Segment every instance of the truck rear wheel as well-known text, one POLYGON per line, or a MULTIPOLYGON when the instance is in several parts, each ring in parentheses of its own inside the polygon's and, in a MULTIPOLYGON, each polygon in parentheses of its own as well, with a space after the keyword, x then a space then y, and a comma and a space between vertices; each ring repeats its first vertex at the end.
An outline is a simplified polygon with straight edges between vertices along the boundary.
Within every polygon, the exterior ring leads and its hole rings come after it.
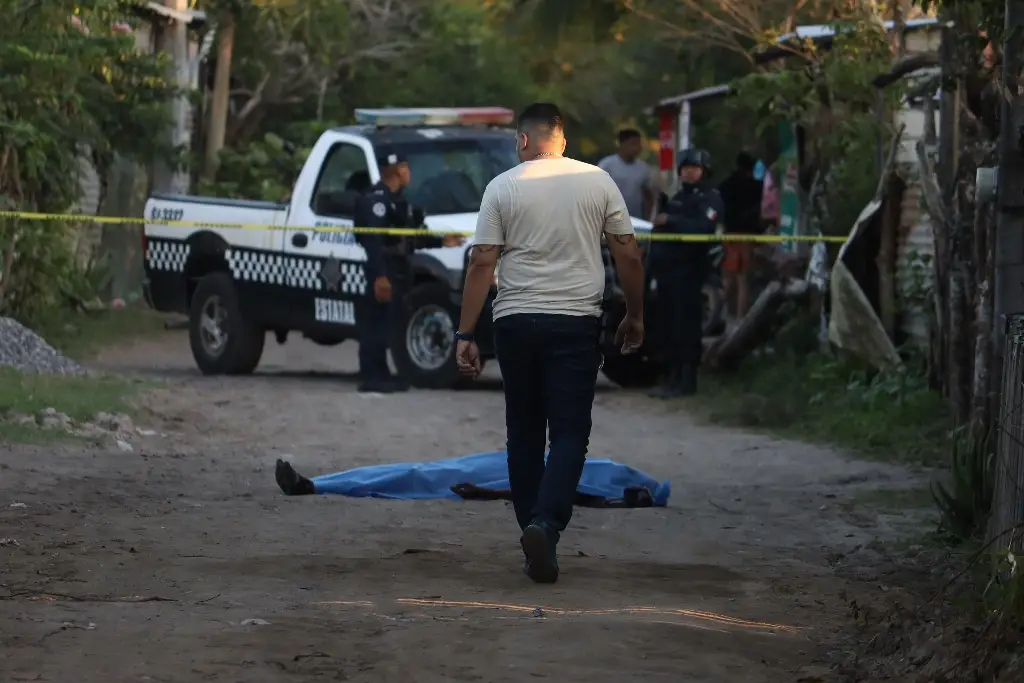
POLYGON ((190 305, 189 330, 190 346, 197 365, 203 374, 210 375, 226 374, 239 375, 252 373, 260 362, 265 342, 265 331, 245 320, 240 307, 236 286, 230 275, 223 272, 213 272, 202 277, 197 286, 190 305))
POLYGON ((605 377, 617 385, 624 388, 648 388, 654 386, 662 375, 665 369, 664 363, 638 353, 626 355, 615 353, 605 358, 602 371, 605 377))
POLYGON ((449 288, 444 283, 432 282, 414 286, 403 298, 398 323, 395 327, 391 346, 392 358, 400 376, 416 387, 438 389, 456 388, 466 384, 465 378, 459 373, 455 358, 456 343, 454 339, 459 313, 451 303, 449 288))

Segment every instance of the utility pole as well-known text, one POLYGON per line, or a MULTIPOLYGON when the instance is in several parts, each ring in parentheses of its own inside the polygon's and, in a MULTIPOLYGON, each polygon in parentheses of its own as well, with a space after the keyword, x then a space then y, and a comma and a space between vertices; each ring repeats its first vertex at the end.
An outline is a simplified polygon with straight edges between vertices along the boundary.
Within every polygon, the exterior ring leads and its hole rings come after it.
MULTIPOLYGON (((189 0, 163 0, 163 5, 172 12, 165 19, 157 35, 156 47, 158 51, 166 53, 172 58, 171 80, 182 91, 173 104, 173 121, 170 133, 172 145, 188 148, 190 140, 191 107, 187 92, 191 86, 188 34, 189 0)), ((167 162, 159 162, 153 168, 153 190, 157 192, 179 194, 187 193, 189 188, 189 173, 175 168, 167 162)))
POLYGON ((997 201, 998 215, 994 253, 995 262, 993 298, 993 377, 1002 379, 1006 324, 1010 315, 1024 313, 1024 99, 1022 92, 1021 68, 1024 63, 1024 37, 1021 30, 1024 25, 1024 0, 1005 0, 1005 41, 1003 51, 1003 65, 997 201))

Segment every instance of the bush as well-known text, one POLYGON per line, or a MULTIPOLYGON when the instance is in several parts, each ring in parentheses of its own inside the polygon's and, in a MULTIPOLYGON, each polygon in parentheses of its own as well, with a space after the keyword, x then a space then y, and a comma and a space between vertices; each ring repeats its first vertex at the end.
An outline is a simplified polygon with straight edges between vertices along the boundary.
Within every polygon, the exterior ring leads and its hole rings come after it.
POLYGON ((928 389, 925 379, 914 363, 889 372, 878 372, 850 358, 830 358, 816 352, 808 355, 785 352, 750 358, 733 376, 711 375, 704 380, 701 396, 693 404, 715 421, 739 426, 759 428, 814 442, 834 444, 867 456, 933 465, 941 464, 948 450, 948 410, 941 396, 928 389))
MULTIPOLYGON (((167 129, 171 120, 169 103, 177 91, 165 81, 166 61, 136 51, 134 37, 116 35, 112 26, 123 17, 123 3, 113 0, 52 0, 42 3, 0 0, 0 60, 4 73, 0 77, 0 210, 64 213, 79 199, 81 158, 86 156, 104 179, 116 153, 145 162, 156 158, 175 159, 177 152, 164 137, 153 132, 167 129)), ((75 226, 46 222, 0 219, 0 315, 14 315, 26 319, 66 300, 88 298, 89 292, 80 290, 99 271, 76 268, 73 235, 75 226)))

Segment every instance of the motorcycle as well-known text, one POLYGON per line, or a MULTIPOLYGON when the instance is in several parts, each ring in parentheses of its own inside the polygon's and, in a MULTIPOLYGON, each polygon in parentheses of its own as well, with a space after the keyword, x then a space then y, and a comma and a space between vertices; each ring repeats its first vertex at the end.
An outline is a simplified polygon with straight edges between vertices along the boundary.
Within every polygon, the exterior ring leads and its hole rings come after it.
MULTIPOLYGON (((602 321, 602 349, 604 357, 602 373, 618 386, 639 388, 652 386, 663 373, 665 368, 664 354, 653 341, 660 337, 659 328, 664 323, 651 313, 656 311, 657 281, 648 277, 645 294, 647 315, 645 321, 646 335, 649 341, 636 354, 622 355, 614 343, 614 333, 625 312, 625 297, 616 280, 614 266, 605 247, 606 285, 602 321)), ((716 243, 708 252, 708 275, 703 291, 704 296, 703 329, 705 337, 720 334, 725 330, 725 302, 720 271, 725 252, 723 243, 716 243)))

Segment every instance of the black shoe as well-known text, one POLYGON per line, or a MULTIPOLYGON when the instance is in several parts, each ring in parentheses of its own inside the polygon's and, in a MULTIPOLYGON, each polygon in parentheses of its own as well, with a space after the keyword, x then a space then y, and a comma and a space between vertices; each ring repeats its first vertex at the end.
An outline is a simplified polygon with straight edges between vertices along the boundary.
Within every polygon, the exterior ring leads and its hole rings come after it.
POLYGON ((656 389, 648 393, 649 397, 662 400, 676 397, 681 375, 681 370, 677 365, 673 364, 661 385, 656 389))
POLYGON ((673 391, 673 387, 669 386, 662 386, 648 393, 647 396, 654 399, 665 399, 670 398, 673 391))
POLYGON ((310 495, 315 494, 315 488, 312 481, 297 473, 292 466, 288 462, 278 459, 276 464, 275 475, 277 483, 283 492, 287 495, 310 495))
POLYGON ((408 391, 409 384, 397 378, 381 378, 366 380, 360 383, 357 388, 360 393, 375 393, 388 394, 408 391))
POLYGON ((535 583, 554 583, 558 580, 559 570, 556 554, 557 535, 544 522, 535 522, 524 528, 521 544, 526 557, 524 571, 535 583))
POLYGON ((697 383, 698 369, 696 365, 688 365, 683 367, 677 387, 680 396, 689 396, 694 395, 697 391, 697 383))

